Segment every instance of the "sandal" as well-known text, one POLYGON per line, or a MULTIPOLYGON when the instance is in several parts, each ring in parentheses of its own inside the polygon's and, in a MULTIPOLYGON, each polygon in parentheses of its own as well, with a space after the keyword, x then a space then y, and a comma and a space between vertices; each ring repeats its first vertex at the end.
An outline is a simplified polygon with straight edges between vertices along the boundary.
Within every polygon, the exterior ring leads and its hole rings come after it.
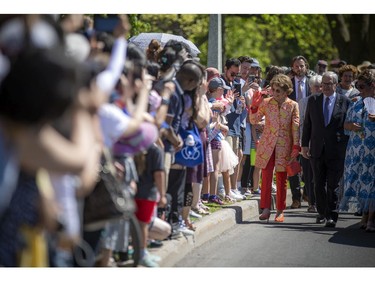
POLYGON ((203 204, 203 202, 199 202, 199 207, 206 211, 209 211, 211 209, 209 207, 203 204))
POLYGON ((189 220, 185 220, 185 224, 188 229, 194 231, 196 230, 196 226, 191 222, 189 220))
POLYGON ((200 207, 197 208, 191 208, 191 210, 198 214, 202 215, 206 215, 211 214, 202 208, 200 207))
POLYGON ((283 211, 277 211, 275 218, 275 222, 284 222, 284 215, 283 211))

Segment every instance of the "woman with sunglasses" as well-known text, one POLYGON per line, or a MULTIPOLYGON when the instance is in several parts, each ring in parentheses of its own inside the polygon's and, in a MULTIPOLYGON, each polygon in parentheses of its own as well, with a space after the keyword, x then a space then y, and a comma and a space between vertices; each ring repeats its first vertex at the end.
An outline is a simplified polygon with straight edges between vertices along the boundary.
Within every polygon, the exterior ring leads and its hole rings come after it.
POLYGON ((362 219, 360 225, 360 229, 366 229, 367 232, 375 232, 375 226, 374 222, 375 214, 375 199, 374 195, 375 191, 375 122, 371 121, 369 114, 363 100, 370 97, 375 98, 375 70, 366 70, 358 76, 357 88, 360 92, 360 96, 357 101, 351 104, 348 109, 344 127, 349 137, 346 153, 344 175, 344 191, 340 206, 340 210, 348 210, 349 204, 353 197, 357 199, 362 210, 362 219))
POLYGON ((293 92, 293 85, 290 78, 283 74, 278 74, 272 78, 270 83, 272 91, 271 97, 263 99, 262 92, 259 91, 254 94, 250 112, 250 120, 251 124, 257 124, 265 116, 265 122, 264 130, 257 146, 257 156, 255 162, 255 166, 262 169, 262 177, 260 207, 263 211, 259 218, 261 220, 268 220, 270 216, 271 200, 271 192, 274 167, 276 172, 276 183, 277 187, 276 202, 276 206, 277 210, 275 218, 275 222, 284 222, 284 216, 283 212, 286 208, 287 176, 286 167, 291 160, 296 159, 300 152, 299 129, 299 112, 298 103, 287 97, 293 92))

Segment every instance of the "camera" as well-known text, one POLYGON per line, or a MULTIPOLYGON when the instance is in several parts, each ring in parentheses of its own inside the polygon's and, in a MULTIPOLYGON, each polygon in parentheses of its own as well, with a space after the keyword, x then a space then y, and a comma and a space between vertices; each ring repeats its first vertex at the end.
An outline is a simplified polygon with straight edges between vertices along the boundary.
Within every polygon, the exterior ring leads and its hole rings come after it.
POLYGON ((114 14, 108 14, 106 17, 101 15, 94 15, 94 27, 95 31, 102 32, 112 33, 115 28, 119 22, 120 20, 118 16, 114 14))

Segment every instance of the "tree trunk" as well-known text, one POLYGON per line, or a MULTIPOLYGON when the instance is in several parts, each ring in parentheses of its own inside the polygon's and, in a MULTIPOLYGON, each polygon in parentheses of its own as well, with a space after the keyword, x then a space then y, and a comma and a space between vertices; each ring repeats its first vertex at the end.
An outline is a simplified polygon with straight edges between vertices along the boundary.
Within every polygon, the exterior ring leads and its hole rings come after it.
POLYGON ((349 24, 350 28, 350 41, 349 48, 350 52, 348 60, 348 63, 356 65, 360 64, 364 60, 368 60, 369 55, 368 40, 369 23, 370 15, 364 15, 354 14, 356 15, 351 15, 349 24))
POLYGON ((370 61, 370 62, 374 63, 375 61, 375 15, 373 14, 371 15, 370 16, 369 24, 368 41, 368 52, 369 50, 368 58, 370 61))
POLYGON ((326 15, 331 31, 332 41, 333 39, 334 44, 337 48, 341 59, 348 58, 350 53, 349 50, 350 34, 346 23, 343 15, 327 14, 329 15, 326 15))

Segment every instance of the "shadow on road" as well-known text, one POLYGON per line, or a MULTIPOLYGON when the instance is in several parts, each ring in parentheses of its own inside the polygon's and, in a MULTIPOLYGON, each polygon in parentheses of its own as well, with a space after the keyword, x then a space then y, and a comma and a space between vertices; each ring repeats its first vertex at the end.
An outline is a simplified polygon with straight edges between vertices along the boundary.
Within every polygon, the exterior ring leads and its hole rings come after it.
POLYGON ((364 229, 359 229, 359 218, 352 215, 354 214, 345 213, 339 215, 339 220, 335 228, 330 228, 324 227, 324 223, 319 225, 315 223, 316 213, 306 213, 305 211, 293 210, 285 210, 285 223, 280 223, 274 222, 275 212, 272 212, 268 223, 265 221, 243 221, 242 224, 261 224, 267 227, 273 228, 275 227, 289 231, 314 232, 319 234, 330 235, 329 242, 344 245, 368 248, 375 248, 375 233, 366 233, 364 229), (300 217, 302 222, 288 222, 288 218, 296 218, 300 217))

